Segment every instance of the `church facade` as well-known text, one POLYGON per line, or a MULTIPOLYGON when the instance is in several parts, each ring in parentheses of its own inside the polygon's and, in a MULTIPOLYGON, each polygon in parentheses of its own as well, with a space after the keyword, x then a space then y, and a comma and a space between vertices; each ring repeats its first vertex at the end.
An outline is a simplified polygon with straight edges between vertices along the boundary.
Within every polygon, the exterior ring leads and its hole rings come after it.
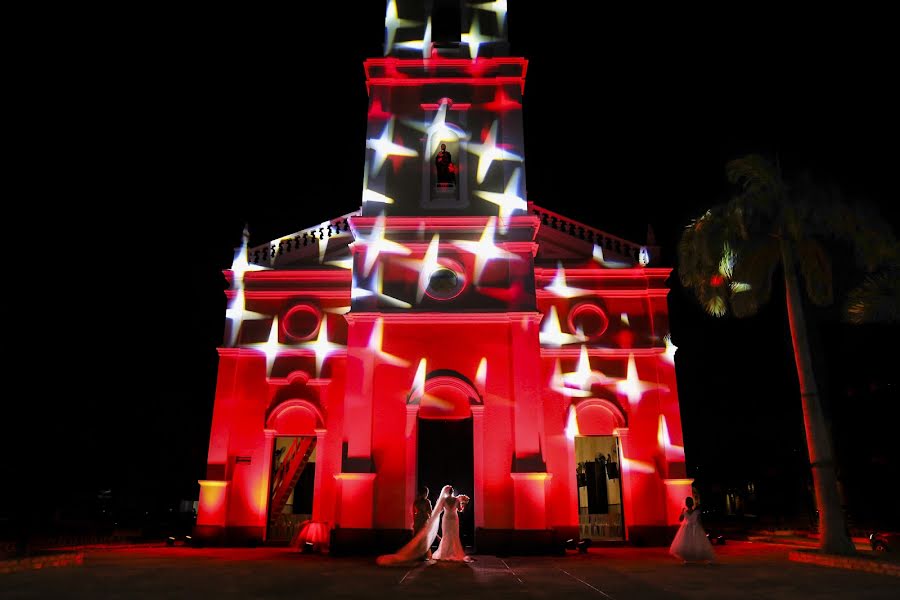
POLYGON ((421 485, 436 492, 446 483, 473 498, 460 523, 463 542, 479 552, 554 551, 570 538, 615 539, 652 544, 670 539, 692 480, 687 480, 672 346, 668 340, 667 278, 672 270, 655 265, 657 248, 630 242, 526 201, 522 106, 527 60, 508 55, 505 2, 387 1, 384 56, 364 63, 370 100, 361 209, 257 247, 241 246, 226 276, 229 282, 225 337, 221 345, 206 478, 201 481, 196 537, 211 543, 281 542, 339 553, 396 549, 412 534, 412 505, 421 485))

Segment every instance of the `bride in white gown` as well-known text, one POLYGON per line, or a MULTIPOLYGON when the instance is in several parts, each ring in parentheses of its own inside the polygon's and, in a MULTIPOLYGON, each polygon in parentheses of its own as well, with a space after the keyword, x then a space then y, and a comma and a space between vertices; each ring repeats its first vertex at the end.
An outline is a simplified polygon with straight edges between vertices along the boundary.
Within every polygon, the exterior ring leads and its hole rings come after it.
POLYGON ((399 566, 423 562, 436 536, 443 512, 443 529, 440 543, 432 558, 436 561, 470 562, 472 559, 465 555, 459 536, 459 518, 458 513, 464 510, 470 499, 464 495, 454 496, 452 487, 448 485, 443 488, 431 514, 424 527, 405 545, 395 553, 379 556, 376 561, 380 566, 399 566))

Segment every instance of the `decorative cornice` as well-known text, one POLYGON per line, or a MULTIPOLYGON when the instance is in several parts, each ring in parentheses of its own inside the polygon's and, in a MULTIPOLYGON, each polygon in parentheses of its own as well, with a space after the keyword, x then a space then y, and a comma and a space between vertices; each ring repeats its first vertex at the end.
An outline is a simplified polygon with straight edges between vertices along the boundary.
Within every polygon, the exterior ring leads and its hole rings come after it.
POLYGON ((542 318, 541 312, 527 312, 470 313, 444 312, 406 312, 390 313, 368 312, 350 312, 343 315, 349 323, 370 323, 380 319, 384 322, 405 323, 418 323, 425 321, 447 323, 516 323, 524 321, 538 324, 542 318))

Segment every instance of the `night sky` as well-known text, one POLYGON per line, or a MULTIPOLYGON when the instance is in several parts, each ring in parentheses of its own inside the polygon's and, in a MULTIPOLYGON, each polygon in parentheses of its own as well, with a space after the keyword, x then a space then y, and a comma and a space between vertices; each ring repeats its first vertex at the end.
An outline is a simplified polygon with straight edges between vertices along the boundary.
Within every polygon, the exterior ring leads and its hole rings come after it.
MULTIPOLYGON (((28 147, 41 165, 20 204, 34 212, 26 227, 14 227, 11 259, 21 271, 9 309, 17 347, 22 349, 24 392, 9 395, 9 406, 26 409, 27 426, 9 418, 12 465, 24 466, 42 506, 65 506, 75 497, 109 488, 135 505, 196 498, 205 463, 225 305, 222 269, 228 268, 244 222, 249 222, 252 246, 358 209, 364 163, 367 103, 362 61, 382 54, 384 2, 352 2, 353 11, 304 3, 301 13, 241 9, 116 15, 119 26, 86 31, 69 52, 53 57, 45 115, 28 147)), ((510 1, 509 30, 512 51, 529 59, 524 107, 528 200, 626 239, 643 242, 650 224, 663 250, 662 264, 675 266, 674 247, 686 223, 729 195, 724 162, 750 152, 776 155, 787 174, 806 170, 879 207, 899 232, 897 202, 899 100, 881 18, 850 15, 691 15, 673 7, 668 14, 616 14, 605 7, 586 14, 560 3, 510 1)), ((806 455, 794 366, 778 285, 761 315, 741 322, 708 318, 673 276, 669 298, 689 470, 697 478, 748 477, 806 455)), ((898 450, 860 440, 891 438, 898 419, 898 377, 892 355, 899 327, 851 327, 834 323, 834 309, 815 312, 823 387, 856 479, 897 475, 898 450)))

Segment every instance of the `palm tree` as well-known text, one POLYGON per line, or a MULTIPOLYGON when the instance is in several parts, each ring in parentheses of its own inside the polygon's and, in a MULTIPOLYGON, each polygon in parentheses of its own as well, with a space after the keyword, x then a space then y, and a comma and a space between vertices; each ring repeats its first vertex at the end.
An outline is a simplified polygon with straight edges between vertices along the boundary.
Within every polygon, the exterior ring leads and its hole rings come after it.
POLYGON ((831 261, 824 242, 831 240, 849 244, 855 251, 858 263, 871 270, 887 257, 893 237, 889 228, 874 216, 842 202, 838 194, 815 187, 806 179, 795 189, 786 184, 779 169, 761 156, 750 155, 727 163, 726 170, 729 181, 738 186, 739 192, 732 200, 709 210, 684 231, 678 247, 680 280, 685 287, 692 289, 708 313, 722 317, 730 311, 737 317, 753 316, 770 298, 773 276, 780 265, 785 285, 785 298, 799 383, 805 428, 820 524, 820 549, 831 554, 852 554, 856 551, 849 536, 839 494, 830 433, 824 417, 813 371, 800 279, 812 304, 827 305, 833 301, 831 261))

